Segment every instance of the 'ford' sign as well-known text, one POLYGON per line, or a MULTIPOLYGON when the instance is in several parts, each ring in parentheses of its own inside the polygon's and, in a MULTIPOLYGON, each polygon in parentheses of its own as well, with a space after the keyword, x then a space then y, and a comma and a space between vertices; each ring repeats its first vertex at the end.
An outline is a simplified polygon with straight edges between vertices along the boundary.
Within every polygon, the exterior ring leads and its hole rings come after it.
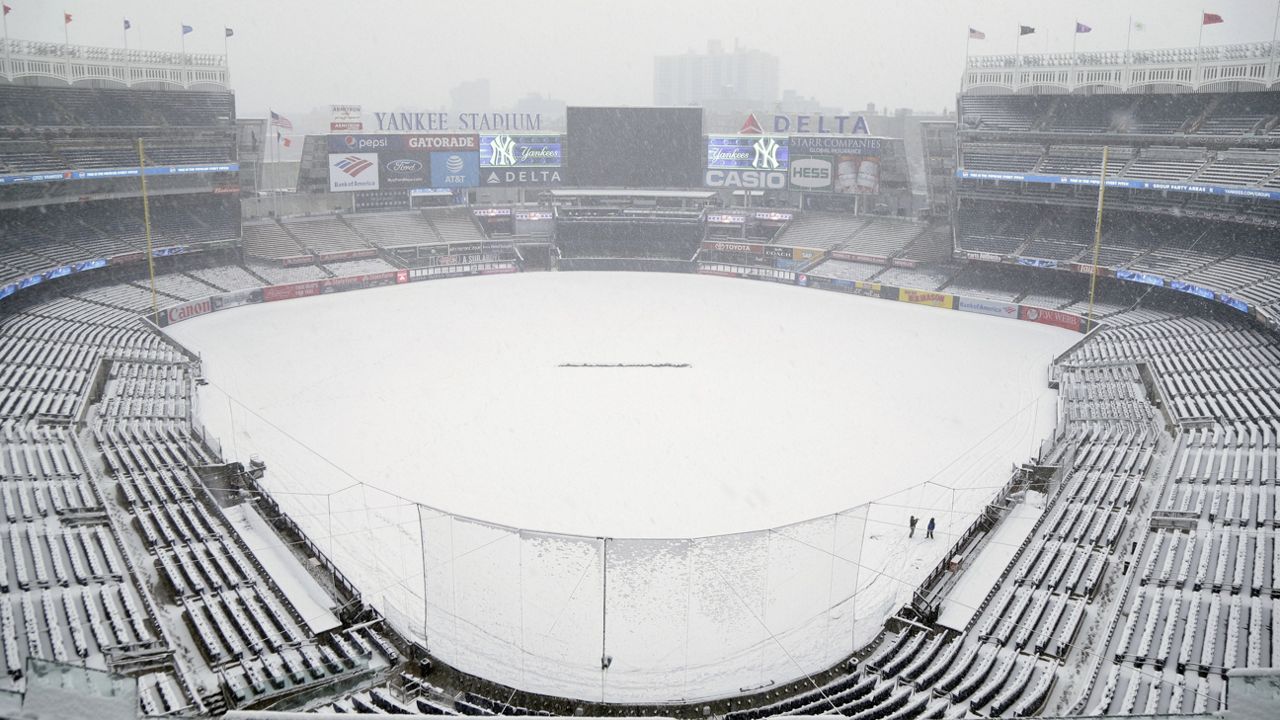
POLYGON ((382 167, 382 182, 384 187, 417 187, 425 184, 429 178, 428 168, 429 156, 425 153, 411 153, 407 151, 392 152, 388 153, 384 151, 379 157, 382 167))

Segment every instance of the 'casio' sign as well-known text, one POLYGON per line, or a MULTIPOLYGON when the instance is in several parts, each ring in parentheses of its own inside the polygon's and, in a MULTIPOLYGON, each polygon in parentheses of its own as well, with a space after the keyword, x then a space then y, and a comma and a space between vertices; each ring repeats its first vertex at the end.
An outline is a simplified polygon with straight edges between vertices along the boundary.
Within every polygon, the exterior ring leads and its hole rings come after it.
POLYGON ((709 187, 714 187, 783 190, 786 186, 786 174, 782 172, 739 170, 728 170, 708 169, 705 175, 705 184, 709 187))
POLYGON ((832 180, 832 169, 830 161, 821 159, 805 158, 791 161, 791 184, 796 187, 809 188, 819 188, 830 187, 832 180))

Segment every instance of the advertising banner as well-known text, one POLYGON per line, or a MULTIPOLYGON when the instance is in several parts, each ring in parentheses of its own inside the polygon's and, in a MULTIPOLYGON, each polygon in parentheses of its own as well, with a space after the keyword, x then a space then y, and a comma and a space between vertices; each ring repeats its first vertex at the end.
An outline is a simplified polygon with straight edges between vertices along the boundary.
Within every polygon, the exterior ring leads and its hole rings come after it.
POLYGON ((1170 284, 1171 288, 1178 291, 1199 296, 1211 300, 1215 300, 1215 293, 1213 290, 1179 280, 1173 280, 1170 284))
POLYGON ((211 298, 214 311, 263 302, 263 293, 261 288, 252 288, 216 295, 211 298))
POLYGON ((329 153, 329 175, 331 192, 347 192, 361 190, 380 190, 379 175, 379 154, 374 153, 329 153))
POLYGON ((263 302, 270 302, 388 285, 407 282, 409 278, 407 269, 377 273, 351 276, 265 287, 262 290, 263 302))
POLYGON ((956 308, 961 311, 1014 319, 1019 319, 1019 305, 991 300, 974 299, 963 297, 956 297, 956 308))
POLYGON ((1163 287, 1165 283, 1163 277, 1157 275, 1128 270, 1118 270, 1115 275, 1118 279, 1163 287))
POLYGON ((1020 257, 1015 261, 1021 265, 1042 268, 1052 269, 1058 267, 1058 261, 1051 259, 1045 259, 1025 257, 1020 257))
POLYGON ((706 216, 706 222, 709 224, 745 224, 746 220, 746 216, 720 213, 711 213, 706 216))
POLYGON ((137 167, 111 168, 80 170, 66 170, 13 174, 0 174, 0 185, 6 185, 83 180, 91 180, 146 176, 163 176, 239 172, 239 163, 221 163, 217 164, 154 166, 146 167, 144 173, 137 167))
POLYGON ((448 189, 478 187, 480 182, 479 152, 432 152, 430 158, 431 187, 435 188, 448 189))
POLYGON ((163 310, 159 318, 160 324, 164 326, 215 311, 210 297, 204 299, 190 302, 163 310))
MULTIPOLYGON (((1224 186, 1209 184, 1159 181, 1113 177, 1106 180, 1107 188, 1135 189, 1185 193, 1192 193, 1274 200, 1280 200, 1280 190, 1273 190, 1224 186)), ((1043 184, 1080 185, 1097 187, 1099 183, 1097 176, 1067 176, 957 169, 956 178, 963 179, 1010 181, 1043 184)), ((792 147, 795 148, 793 135, 792 147)))
POLYGON ((1249 307, 1247 303, 1243 301, 1226 294, 1218 293, 1217 296, 1218 301, 1231 306, 1232 308, 1241 312, 1249 312, 1249 307))
POLYGON ((399 141, 402 136, 365 134, 332 134, 327 137, 328 149, 329 153, 374 152, 390 149, 396 150, 405 148, 399 141))
POLYGON ((383 189, 408 188, 421 186, 427 184, 429 173, 430 154, 422 151, 398 151, 385 149, 378 152, 383 189))
POLYGON ((560 135, 539 135, 533 136, 498 134, 498 135, 480 135, 481 166, 500 168, 545 168, 560 167, 562 163, 562 141, 560 135))
POLYGON ((792 158, 790 170, 790 184, 792 188, 807 191, 827 192, 831 190, 834 176, 834 167, 831 157, 797 157, 792 158))
POLYGON ((424 268, 416 268, 408 271, 408 280, 415 281, 428 280, 475 275, 507 274, 517 272, 518 268, 511 261, 499 261, 470 264, 435 266, 424 268))
POLYGON ((822 256, 824 251, 816 249, 795 247, 791 249, 791 259, 799 261, 810 261, 818 258, 822 256))
POLYGON ((832 192, 839 194, 875 194, 879 192, 880 174, 880 155, 854 155, 842 154, 834 157, 835 171, 832 192))
POLYGON ((883 139, 878 137, 839 135, 790 135, 789 140, 789 150, 793 155, 822 156, 848 155, 877 156, 881 154, 883 139))
POLYGON ((558 168, 526 168, 514 167, 508 168, 482 167, 481 172, 483 183, 486 187, 493 186, 538 186, 557 185, 562 182, 562 170, 558 168))
POLYGON ((903 302, 953 310, 955 296, 945 293, 899 288, 897 300, 903 302))
POLYGON ((471 151, 479 152, 480 148, 479 135, 472 133, 436 133, 432 134, 334 134, 327 135, 328 149, 330 153, 398 151, 471 151))
POLYGON ((785 190, 787 185, 787 173, 783 171, 724 169, 707 169, 704 174, 704 186, 715 188, 732 188, 758 190, 785 190))
POLYGON ((706 168, 778 171, 788 170, 789 153, 786 136, 744 135, 710 135, 707 140, 706 168))
POLYGON ((363 130, 362 115, 362 107, 358 105, 331 105, 331 111, 330 132, 358 132, 363 130))
POLYGON ((1079 316, 1055 310, 1026 306, 1020 306, 1019 319, 1027 321, 1050 325, 1076 331, 1081 333, 1083 326, 1083 319, 1079 316))
POLYGON ((856 253, 838 250, 832 251, 831 255, 832 259, 840 260, 850 262, 857 262, 877 264, 883 263, 887 259, 883 256, 878 256, 861 253, 856 253))
POLYGON ((705 240, 701 242, 701 248, 705 250, 721 252, 760 255, 764 255, 764 245, 751 243, 731 241, 719 241, 705 240))
POLYGON ((788 222, 794 218, 793 213, 773 211, 758 211, 753 214, 754 219, 764 222, 772 222, 783 223, 788 222))

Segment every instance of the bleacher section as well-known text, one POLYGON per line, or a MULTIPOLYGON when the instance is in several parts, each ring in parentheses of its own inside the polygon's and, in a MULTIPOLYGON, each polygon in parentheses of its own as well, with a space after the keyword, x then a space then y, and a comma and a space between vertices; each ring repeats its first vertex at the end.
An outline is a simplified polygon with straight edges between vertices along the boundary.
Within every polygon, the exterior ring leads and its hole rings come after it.
MULTIPOLYGON (((775 239, 773 244, 829 250, 845 250, 872 258, 890 259, 901 254, 923 235, 928 226, 923 223, 874 216, 816 212, 799 213, 775 239)), ((936 236, 930 236, 930 241, 936 241, 936 236)))
MULTIPOLYGON (((89 259, 112 257, 144 252, 146 244, 141 202, 136 200, 115 200, 4 211, 0 216, 0 285, 15 281, 30 274, 89 259)), ((212 196, 170 196, 151 200, 152 248, 202 245, 233 240, 239 236, 239 203, 212 196)))
POLYGON ((19 128, 72 128, 88 126, 108 128, 156 128, 234 126, 235 114, 234 95, 229 92, 121 89, 99 89, 40 87, 7 84, 0 86, 0 127, 19 128))
MULTIPOLYGON (((1266 309, 1280 303, 1280 246, 1274 245, 1272 231, 1248 225, 1170 217, 1127 211, 1105 212, 1098 265, 1115 270, 1131 270, 1167 279, 1187 282, 1234 295, 1266 309)), ((1007 203, 974 202, 962 204, 956 244, 957 253, 979 257, 990 254, 1014 258, 1048 259, 1063 266, 1072 263, 1091 264, 1094 212, 1089 209, 1007 203)))

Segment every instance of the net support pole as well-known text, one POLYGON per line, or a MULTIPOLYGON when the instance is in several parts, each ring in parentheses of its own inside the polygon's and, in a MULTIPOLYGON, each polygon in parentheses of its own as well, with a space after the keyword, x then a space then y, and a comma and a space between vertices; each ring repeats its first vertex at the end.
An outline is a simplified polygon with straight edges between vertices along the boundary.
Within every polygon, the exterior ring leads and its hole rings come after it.
POLYGON ((146 164, 143 138, 139 138, 137 143, 139 164, 139 172, 144 219, 144 228, 151 298, 152 321, 159 324, 157 293, 156 289, 154 260, 146 172, 146 164))
POLYGON ((1095 298, 1100 250, 1105 192, 1109 155, 1109 146, 1104 146, 1101 166, 1095 223, 1094 241, 1090 274, 1089 300, 1087 318, 1086 332, 1091 331, 1094 325, 1095 298))

